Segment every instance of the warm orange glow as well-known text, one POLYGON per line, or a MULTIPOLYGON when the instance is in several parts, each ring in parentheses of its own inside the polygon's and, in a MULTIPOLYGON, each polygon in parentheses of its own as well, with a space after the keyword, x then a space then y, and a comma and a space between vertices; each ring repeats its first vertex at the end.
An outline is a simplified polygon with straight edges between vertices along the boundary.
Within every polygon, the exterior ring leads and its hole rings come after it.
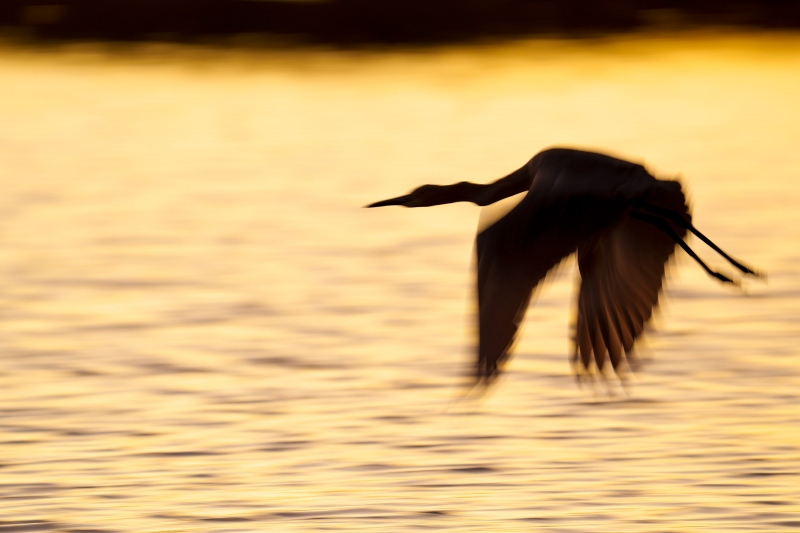
POLYGON ((459 531, 762 531, 798 529, 800 474, 800 275, 800 36, 687 34, 681 37, 642 36, 384 53, 307 51, 241 52, 152 46, 106 53, 101 46, 76 45, 50 51, 3 48, 0 60, 0 524, 117 531, 357 531, 414 531, 428 527, 459 531), (466 203, 427 209, 360 209, 424 183, 487 182, 516 169, 538 150, 556 144, 589 147, 644 161, 656 175, 681 174, 695 204, 697 225, 725 249, 767 271, 769 284, 748 286, 749 297, 713 281, 681 255, 658 327, 642 348, 645 369, 630 381, 628 399, 617 382, 577 390, 569 372, 567 333, 575 270, 572 262, 539 294, 506 375, 484 399, 458 402, 472 356, 472 280, 469 261, 480 210, 466 203))

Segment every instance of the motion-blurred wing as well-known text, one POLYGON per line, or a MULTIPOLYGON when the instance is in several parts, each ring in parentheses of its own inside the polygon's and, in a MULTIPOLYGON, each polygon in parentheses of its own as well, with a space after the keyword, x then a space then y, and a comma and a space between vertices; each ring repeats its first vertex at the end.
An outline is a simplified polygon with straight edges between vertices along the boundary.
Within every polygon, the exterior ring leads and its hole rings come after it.
POLYGON ((576 249, 580 240, 576 232, 571 230, 571 221, 576 213, 576 201, 566 201, 543 203, 529 194, 508 214, 480 233, 477 238, 477 285, 479 312, 479 345, 476 375, 478 380, 491 381, 496 375, 501 364, 507 359, 510 348, 531 298, 532 291, 551 269, 576 249))
MULTIPOLYGON (((583 369, 588 371, 593 360, 599 371, 603 371, 606 361, 610 361, 616 372, 621 361, 632 358, 631 352, 637 339, 641 334, 657 303, 665 271, 665 265, 676 245, 672 238, 652 224, 625 216, 620 223, 578 246, 578 262, 582 280, 578 301, 578 317, 576 326, 574 358, 582 363, 583 369)), ((647 201, 681 213, 688 222, 690 217, 684 196, 677 182, 658 182, 647 201)), ((677 234, 683 236, 686 230, 672 225, 677 234)))

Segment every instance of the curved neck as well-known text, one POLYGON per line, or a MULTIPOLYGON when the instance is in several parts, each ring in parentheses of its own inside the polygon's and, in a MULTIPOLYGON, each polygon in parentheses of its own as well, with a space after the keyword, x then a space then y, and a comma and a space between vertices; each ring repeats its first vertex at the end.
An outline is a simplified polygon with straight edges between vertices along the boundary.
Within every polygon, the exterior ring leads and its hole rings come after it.
POLYGON ((468 182, 461 182, 447 186, 442 186, 441 199, 432 205, 465 201, 472 202, 481 206, 489 205, 505 198, 527 191, 532 186, 534 172, 530 167, 532 161, 508 175, 490 184, 476 184, 468 182))
POLYGON ((437 196, 435 205, 465 201, 474 203, 481 205, 482 194, 487 186, 468 182, 460 182, 455 184, 445 186, 441 186, 441 190, 435 195, 437 196))

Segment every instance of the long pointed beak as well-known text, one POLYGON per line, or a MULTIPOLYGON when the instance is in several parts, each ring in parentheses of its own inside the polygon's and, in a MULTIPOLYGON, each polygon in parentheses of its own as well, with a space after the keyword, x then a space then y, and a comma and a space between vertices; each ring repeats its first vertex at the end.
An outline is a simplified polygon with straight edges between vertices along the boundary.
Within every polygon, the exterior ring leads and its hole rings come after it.
POLYGON ((406 203, 412 200, 412 194, 402 196, 398 197, 377 202, 370 204, 364 207, 370 208, 387 206, 400 205, 406 205, 406 203))

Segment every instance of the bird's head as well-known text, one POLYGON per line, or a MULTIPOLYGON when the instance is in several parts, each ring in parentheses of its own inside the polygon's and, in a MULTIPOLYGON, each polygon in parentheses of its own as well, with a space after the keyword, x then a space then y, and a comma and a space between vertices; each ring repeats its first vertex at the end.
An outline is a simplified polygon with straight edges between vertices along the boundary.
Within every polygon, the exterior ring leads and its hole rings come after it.
POLYGON ((460 200, 453 197, 451 186, 429 185, 422 185, 410 193, 402 196, 382 201, 376 202, 366 206, 370 208, 396 205, 408 207, 425 207, 453 202, 460 200))

